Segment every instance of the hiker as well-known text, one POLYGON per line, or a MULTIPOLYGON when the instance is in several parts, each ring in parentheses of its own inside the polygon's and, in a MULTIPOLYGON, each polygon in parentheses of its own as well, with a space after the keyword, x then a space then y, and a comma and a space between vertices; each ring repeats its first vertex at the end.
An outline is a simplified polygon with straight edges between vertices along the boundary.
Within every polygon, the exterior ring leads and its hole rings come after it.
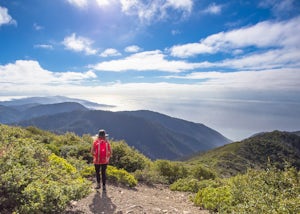
POLYGON ((108 135, 104 132, 106 131, 102 129, 100 130, 99 130, 97 139, 94 141, 91 150, 91 152, 93 156, 93 161, 95 168, 97 184, 95 188, 100 189, 101 188, 100 183, 100 170, 101 168, 101 173, 103 188, 104 192, 106 189, 106 171, 109 160, 112 154, 111 148, 109 143, 107 139, 106 138, 108 135))

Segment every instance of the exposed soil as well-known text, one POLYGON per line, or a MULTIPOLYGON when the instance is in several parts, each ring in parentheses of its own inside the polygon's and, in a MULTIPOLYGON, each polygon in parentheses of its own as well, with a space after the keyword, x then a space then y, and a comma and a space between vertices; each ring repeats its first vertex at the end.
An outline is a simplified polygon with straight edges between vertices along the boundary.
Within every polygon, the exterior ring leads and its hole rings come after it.
POLYGON ((82 200, 76 202, 72 202, 70 206, 66 210, 65 214, 78 214, 82 213, 87 214, 195 214, 208 214, 209 212, 205 210, 202 210, 198 207, 194 206, 190 199, 192 194, 183 192, 171 191, 167 187, 162 185, 154 186, 148 186, 139 184, 135 189, 111 185, 107 185, 107 191, 97 190, 93 190, 91 194, 82 200))

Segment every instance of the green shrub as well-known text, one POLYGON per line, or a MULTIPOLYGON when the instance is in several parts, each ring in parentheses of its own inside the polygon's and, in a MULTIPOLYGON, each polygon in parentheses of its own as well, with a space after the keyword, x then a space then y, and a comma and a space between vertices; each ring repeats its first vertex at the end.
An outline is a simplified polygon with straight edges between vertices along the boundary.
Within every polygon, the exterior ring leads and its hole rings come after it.
POLYGON ((192 178, 188 177, 188 178, 179 179, 172 184, 170 185, 170 189, 172 190, 188 192, 192 192, 197 193, 198 191, 207 187, 212 187, 214 188, 222 186, 220 180, 204 180, 200 181, 194 178, 192 178))
POLYGON ((179 191, 190 192, 194 192, 194 193, 198 192, 200 183, 197 179, 191 178, 182 178, 184 179, 179 179, 169 186, 172 191, 179 191))
MULTIPOLYGON (((198 186, 199 184, 198 188, 199 186, 199 190, 203 189, 207 187, 211 187, 216 188, 224 185, 224 178, 223 180, 219 179, 213 179, 215 180, 209 179, 211 180, 205 180, 199 181, 198 186)), ((225 182, 226 184, 226 179, 225 182)))
POLYGON ((245 174, 236 176, 229 179, 223 179, 220 183, 215 186, 210 185, 199 190, 194 200, 195 204, 209 210, 224 213, 264 213, 268 214, 279 213, 277 214, 286 213, 300 213, 300 173, 294 168, 287 168, 284 170, 280 170, 272 167, 266 170, 250 170, 245 174))
POLYGON ((157 184, 169 184, 169 183, 166 177, 159 174, 159 172, 152 166, 150 166, 142 170, 136 170, 134 173, 135 178, 140 182, 150 185, 157 184))
POLYGON ((108 166, 107 171, 107 173, 108 179, 114 182, 120 183, 124 185, 126 185, 130 187, 135 187, 137 184, 138 183, 134 176, 129 173, 125 170, 123 169, 117 169, 117 168, 112 166, 108 166))
POLYGON ((230 209, 231 206, 233 202, 231 191, 229 186, 213 187, 208 186, 200 190, 199 191, 196 195, 194 199, 194 203, 197 205, 204 207, 206 209, 213 211, 217 211, 221 213, 223 213, 230 209))
POLYGON ((141 170, 145 168, 146 166, 150 164, 150 160, 135 149, 129 146, 123 141, 119 142, 113 142, 111 143, 112 151, 113 154, 110 160, 110 164, 120 169, 124 169, 129 172, 133 172, 137 170, 141 170))
POLYGON ((154 162, 155 171, 156 169, 159 174, 159 175, 165 177, 169 184, 171 184, 177 180, 181 178, 189 177, 188 176, 188 170, 183 163, 179 162, 174 162, 166 160, 158 160, 154 162))
POLYGON ((88 194, 90 184, 87 180, 82 178, 76 169, 64 159, 57 156, 46 149, 44 142, 38 141, 39 137, 34 137, 32 132, 15 127, 11 127, 0 125, 0 205, 0 213, 59 213, 64 210, 67 204, 70 200, 76 200, 81 198, 88 194))
POLYGON ((198 164, 192 168, 191 171, 193 177, 198 180, 213 179, 217 178, 216 177, 216 173, 211 170, 208 168, 200 164, 198 164))
POLYGON ((241 213, 300 213, 300 175, 295 168, 290 168, 283 170, 279 170, 273 167, 263 171, 252 170, 248 171, 245 175, 241 175, 234 177, 230 180, 231 189, 235 204, 236 204, 232 209, 233 211, 241 213))

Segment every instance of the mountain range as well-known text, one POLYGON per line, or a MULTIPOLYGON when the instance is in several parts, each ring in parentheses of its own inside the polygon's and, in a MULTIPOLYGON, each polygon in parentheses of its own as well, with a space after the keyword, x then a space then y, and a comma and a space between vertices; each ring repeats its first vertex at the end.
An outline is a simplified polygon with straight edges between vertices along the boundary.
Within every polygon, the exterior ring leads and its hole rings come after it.
POLYGON ((92 103, 87 101, 56 96, 57 97, 46 97, 30 98, 0 102, 0 123, 24 126, 33 126, 58 133, 73 132, 79 135, 88 134, 95 135, 100 128, 104 128, 109 134, 111 139, 116 140, 125 140, 129 145, 134 147, 148 157, 152 159, 168 159, 173 160, 188 156, 200 151, 204 151, 232 142, 216 131, 200 123, 195 123, 172 117, 159 113, 146 110, 134 111, 125 111, 115 112, 91 109, 91 106, 101 107, 107 107, 100 104, 92 103))

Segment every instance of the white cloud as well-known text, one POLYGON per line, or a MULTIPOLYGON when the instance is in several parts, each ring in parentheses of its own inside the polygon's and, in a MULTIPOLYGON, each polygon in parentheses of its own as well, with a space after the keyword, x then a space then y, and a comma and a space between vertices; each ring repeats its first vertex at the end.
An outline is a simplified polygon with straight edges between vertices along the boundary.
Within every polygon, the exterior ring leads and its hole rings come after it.
POLYGON ((39 48, 52 50, 53 49, 53 45, 47 44, 38 44, 33 46, 36 48, 39 48))
POLYGON ((113 60, 99 63, 95 65, 89 66, 96 70, 106 71, 110 71, 119 72, 131 70, 142 71, 155 71, 176 72, 180 72, 186 70, 194 69, 203 66, 209 66, 205 63, 190 63, 183 61, 175 61, 169 60, 169 61, 165 59, 165 55, 161 53, 161 51, 158 50, 154 51, 149 51, 137 53, 123 59, 117 60, 113 60))
POLYGON ((284 16, 285 16, 295 9, 294 5, 295 1, 293 0, 264 0, 259 3, 260 8, 261 7, 266 8, 271 8, 272 11, 274 15, 279 17, 284 16))
POLYGON ((88 0, 67 0, 69 3, 77 7, 81 8, 85 8, 88 4, 88 0))
POLYGON ((214 47, 207 45, 203 43, 191 43, 187 44, 181 45, 176 45, 171 48, 170 49, 171 55, 177 57, 186 58, 192 56, 193 56, 204 53, 215 53, 216 51, 214 47))
POLYGON ((137 16, 141 22, 146 23, 150 23, 154 21, 158 21, 163 20, 171 16, 170 10, 176 11, 181 13, 181 17, 177 15, 172 17, 172 19, 176 19, 187 16, 191 13, 193 6, 193 0, 157 0, 153 1, 133 0, 67 0, 70 4, 75 6, 79 8, 85 8, 94 6, 96 4, 101 8, 113 5, 113 6, 121 8, 121 12, 129 16, 137 16))
POLYGON ((177 35, 181 33, 179 30, 172 30, 171 33, 173 35, 177 35))
POLYGON ((205 13, 212 14, 220 14, 222 9, 222 6, 221 5, 217 5, 214 3, 210 4, 203 12, 205 13))
POLYGON ((16 62, 0 66, 0 76, 1 76, 0 80, 1 84, 6 85, 13 85, 20 89, 25 87, 38 85, 59 84, 71 83, 75 83, 83 81, 87 79, 96 78, 96 75, 91 71, 84 72, 80 73, 74 72, 53 72, 43 69, 37 61, 27 60, 17 60, 16 62))
POLYGON ((120 54, 122 53, 119 53, 116 49, 110 48, 105 50, 99 55, 102 57, 118 56, 122 55, 120 54))
POLYGON ((15 26, 17 22, 8 14, 8 12, 7 8, 3 7, 0 6, 0 27, 1 25, 10 24, 15 24, 15 26))
POLYGON ((144 22, 150 22, 154 20, 159 20, 167 18, 171 14, 168 14, 168 10, 171 9, 181 12, 183 16, 186 16, 190 14, 192 10, 193 5, 193 1, 191 0, 172 0, 152 1, 146 2, 139 0, 120 0, 121 7, 123 12, 128 15, 138 16, 141 21, 144 22))
POLYGON ((210 72, 194 72, 185 76, 171 76, 168 78, 181 78, 186 79, 201 80, 200 85, 209 87, 214 88, 222 88, 225 90, 231 89, 246 90, 264 90, 268 91, 279 90, 284 90, 299 91, 300 69, 273 69, 261 71, 251 71, 229 72, 216 72, 218 71, 210 72))
POLYGON ((83 73, 73 72, 67 72, 57 73, 53 73, 56 78, 58 78, 58 80, 60 83, 75 82, 79 81, 80 82, 84 80, 89 79, 97 78, 97 77, 93 71, 88 71, 83 73))
POLYGON ((291 48, 300 47, 300 27, 299 23, 300 21, 300 16, 295 18, 287 21, 278 22, 274 22, 268 21, 261 22, 253 26, 247 27, 226 32, 222 32, 209 36, 198 43, 191 43, 182 45, 178 45, 170 48, 171 54, 172 56, 181 57, 188 57, 193 56, 199 54, 208 53, 225 52, 246 47, 254 46, 258 48, 291 48))
POLYGON ((300 66, 300 32, 300 16, 291 20, 278 22, 265 21, 252 26, 226 32, 222 32, 209 36, 198 43, 192 43, 174 46, 168 50, 173 56, 182 58, 206 53, 213 54, 220 52, 224 52, 233 56, 233 58, 225 59, 221 61, 209 62, 205 61, 201 62, 192 62, 181 60, 172 60, 159 50, 142 52, 134 54, 123 59, 102 62, 91 66, 95 70, 121 72, 131 70, 144 71, 182 72, 195 69, 220 68, 226 70, 230 69, 241 70, 257 70, 287 68, 296 68, 300 66), (244 48, 255 46, 257 50, 247 53, 244 48))
POLYGON ((170 7, 176 9, 177 9, 188 12, 189 14, 192 10, 193 5, 193 1, 191 0, 167 0, 165 4, 165 7, 170 7))
POLYGON ((110 4, 112 0, 96 0, 97 3, 99 7, 104 7, 110 5, 110 4))
POLYGON ((294 49, 290 49, 285 50, 287 49, 272 50, 261 53, 257 53, 240 57, 235 59, 231 59, 223 60, 225 61, 219 63, 215 63, 215 66, 225 67, 239 69, 243 69, 258 70, 276 68, 295 68, 300 67, 300 50, 295 48, 294 49))
POLYGON ((37 31, 43 30, 44 28, 44 27, 39 25, 36 23, 34 23, 33 26, 33 28, 37 31))
POLYGON ((131 45, 133 46, 129 46, 125 48, 125 52, 131 53, 135 53, 140 51, 142 49, 140 47, 136 45, 131 45))
POLYGON ((68 49, 77 52, 83 52, 88 55, 92 55, 97 53, 97 50, 92 48, 93 41, 87 38, 78 36, 78 38, 74 32, 73 34, 67 37, 65 37, 62 43, 65 45, 66 49, 68 49))

